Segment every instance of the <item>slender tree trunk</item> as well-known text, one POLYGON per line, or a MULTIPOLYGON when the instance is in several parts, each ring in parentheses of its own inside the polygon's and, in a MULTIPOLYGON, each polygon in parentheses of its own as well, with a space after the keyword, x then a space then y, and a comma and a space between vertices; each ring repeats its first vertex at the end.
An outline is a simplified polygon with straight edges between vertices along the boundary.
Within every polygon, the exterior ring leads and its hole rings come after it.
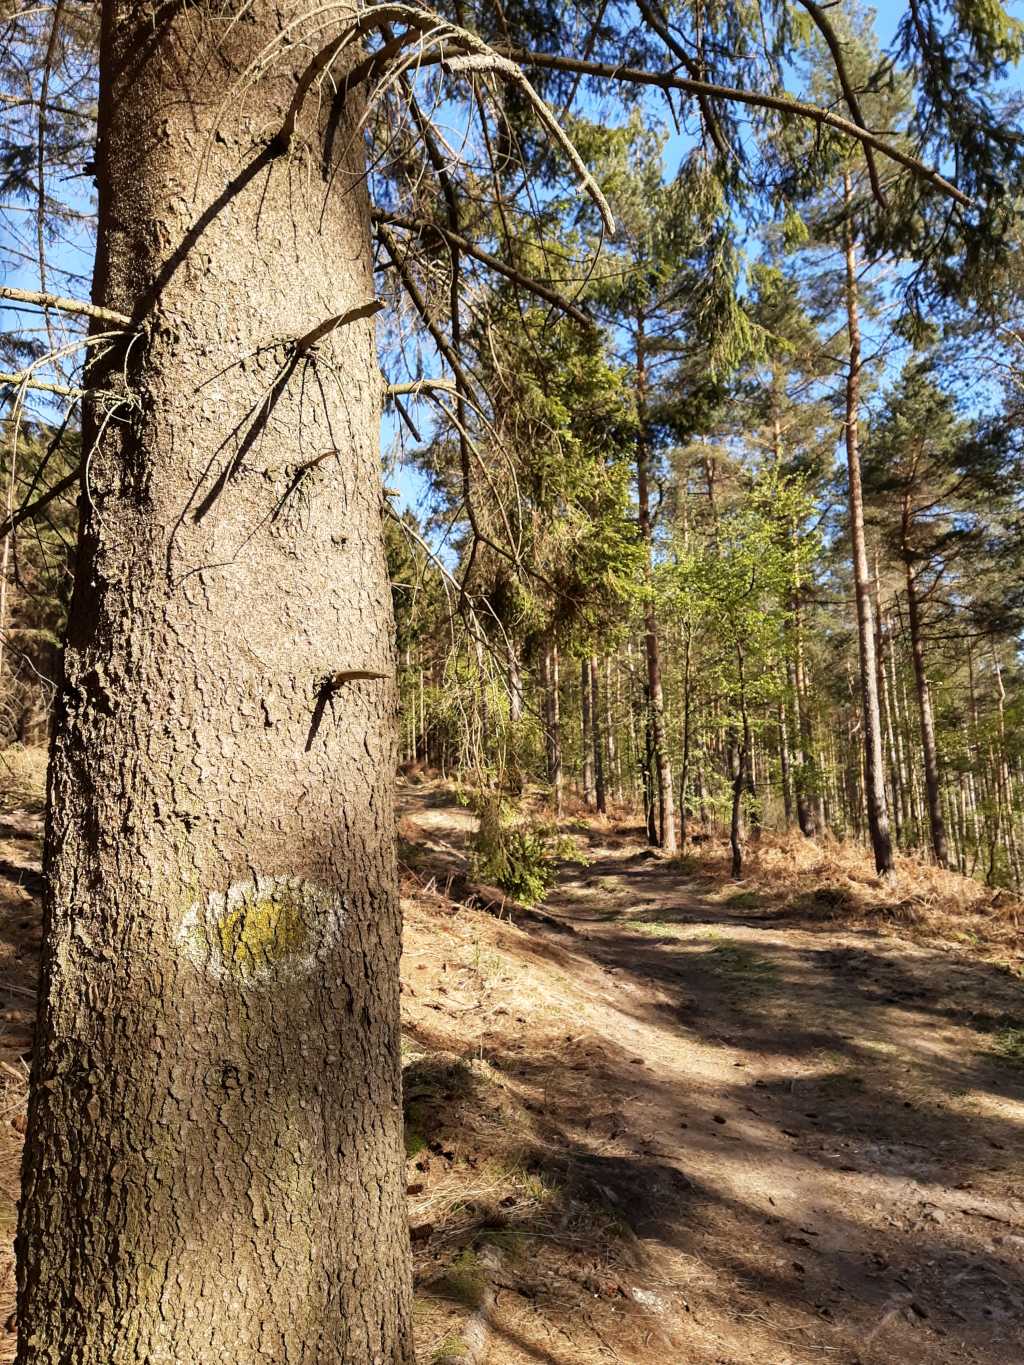
MULTIPOLYGON (((2 700, 4 684, 4 658, 6 639, 8 607, 8 588, 10 553, 14 535, 13 531, 3 536, 0 542, 0 700, 2 700)), ((13 423, 8 423, 2 434, 8 441, 10 452, 10 468, 3 511, 3 517, 5 521, 9 520, 14 510, 16 483, 16 445, 12 433, 13 423)))
MULTIPOLYGON (((620 757, 615 728, 615 720, 612 707, 612 683, 613 675, 612 660, 610 656, 605 660, 605 688, 604 692, 606 744, 608 759, 608 778, 613 787, 615 800, 621 802, 622 798, 620 757)), ((616 702, 618 699, 618 668, 615 672, 616 702)))
MULTIPOLYGON (((848 216, 846 222, 846 270, 849 347, 845 418, 852 552, 858 628, 863 719, 865 800, 868 826, 877 872, 884 877, 893 871, 893 857, 886 802, 869 567, 865 537, 859 442, 861 350, 856 247, 852 223, 848 216)), ((845 203, 849 215, 852 203, 852 185, 848 171, 844 176, 845 203)))
POLYGON ((825 815, 821 778, 812 717, 808 699, 807 671, 804 654, 802 601, 800 587, 797 583, 793 598, 793 630, 794 652, 791 679, 795 711, 796 731, 800 739, 800 756, 796 768, 796 789, 798 822, 805 837, 811 837, 824 832, 827 826, 825 815))
POLYGON ((690 778, 691 754, 691 713, 692 695, 691 672, 692 643, 690 631, 688 627, 685 633, 683 683, 683 733, 682 766, 680 789, 680 847, 685 849, 687 837, 688 798, 690 778))
POLYGON ((878 680, 881 716, 883 724, 885 745, 888 755, 893 801, 892 809, 897 843, 901 845, 904 838, 903 818, 904 800, 901 765, 896 739, 886 663, 886 621, 879 607, 877 614, 877 644, 878 680))
POLYGON ((510 723, 515 727, 522 721, 524 702, 524 698, 522 672, 518 653, 515 648, 510 646, 508 654, 509 706, 510 723))
POLYGON ((605 814, 607 810, 603 736, 602 732, 598 660, 592 655, 588 661, 590 680, 595 799, 596 808, 599 813, 605 814))
POLYGON ((907 513, 905 500, 904 509, 904 553, 910 638, 918 702, 926 791, 933 851, 937 864, 942 867, 948 867, 948 851, 946 830, 941 801, 941 784, 931 695, 925 664, 917 584, 907 545, 907 513))
POLYGON ((738 743, 735 733, 730 734, 729 748, 732 773, 732 799, 730 824, 731 874, 735 880, 742 876, 743 852, 742 801, 744 792, 750 784, 749 775, 751 744, 751 736, 745 690, 743 649, 737 646, 736 651, 740 683, 741 737, 738 743))
POLYGON ((885 620, 881 607, 879 556, 876 546, 872 582, 875 635, 875 656, 883 752, 888 760, 888 773, 892 797, 891 809, 897 845, 902 842, 902 825, 899 786, 899 775, 892 741, 891 718, 887 687, 885 663, 885 620))
POLYGON ((791 777, 789 743, 784 701, 780 699, 777 708, 777 721, 781 786, 782 790, 785 829, 788 832, 792 824, 794 807, 791 777))
POLYGON ((595 803, 595 782, 594 763, 595 751, 590 659, 585 657, 580 662, 581 725, 582 733, 582 783, 583 799, 588 807, 593 807, 595 803))
POLYGON ((273 69, 247 83, 243 118, 236 95, 245 69, 282 31, 281 7, 256 0, 233 25, 209 6, 146 6, 105 0, 100 71, 98 304, 147 319, 134 344, 93 367, 92 385, 125 393, 117 421, 88 413, 82 438, 90 463, 51 763, 43 969, 18 1239, 20 1365, 215 1365, 412 1365, 410 1285, 399 1102, 398 949, 392 789, 396 758, 394 631, 383 547, 378 436, 381 390, 371 326, 365 315, 324 335, 315 351, 289 342, 374 297, 358 99, 346 111, 331 150, 318 99, 302 115, 292 156, 261 160, 309 57, 306 41, 279 48, 273 69), (294 474, 312 460, 296 506, 294 474))
POLYGON ((549 731, 551 744, 549 778, 553 792, 556 815, 560 815, 562 810, 563 790, 563 769, 560 714, 560 671, 558 645, 552 643, 550 650, 550 687, 549 691, 550 713, 549 731))
POLYGON ((648 592, 644 618, 650 714, 658 797, 658 832, 656 842, 668 853, 674 853, 677 847, 671 765, 667 747, 659 638, 656 611, 651 591, 653 580, 653 540, 649 488, 649 448, 646 427, 646 370, 642 319, 638 319, 636 385, 640 432, 637 442, 638 518, 645 559, 645 576, 648 592))

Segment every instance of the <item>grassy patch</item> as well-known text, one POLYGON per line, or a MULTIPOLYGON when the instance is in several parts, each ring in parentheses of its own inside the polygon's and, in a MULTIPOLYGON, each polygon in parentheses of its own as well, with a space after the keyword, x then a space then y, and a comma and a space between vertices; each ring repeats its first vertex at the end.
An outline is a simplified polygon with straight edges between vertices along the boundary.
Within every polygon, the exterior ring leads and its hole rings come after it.
POLYGON ((1004 1027, 996 1032, 993 1036, 990 1049, 992 1053, 1014 1066, 1024 1067, 1024 1027, 1004 1027))
POLYGON ((767 984, 774 978, 775 970, 772 964, 747 945, 735 940, 722 940, 716 942, 701 955, 701 963, 723 977, 750 984, 757 983, 767 984))
POLYGON ((679 937, 683 931, 683 927, 678 923, 658 920, 629 919, 628 924, 635 932, 654 937, 679 937))
POLYGON ((736 909, 752 909, 760 907, 763 903, 763 896, 757 890, 740 890, 722 898, 722 904, 728 907, 736 909))
POLYGON ((487 1281, 485 1272, 476 1253, 468 1249, 461 1252, 446 1274, 442 1283, 446 1295, 469 1308, 476 1309, 483 1303, 487 1289, 487 1281))
POLYGON ((436 1365, 450 1358, 466 1354, 468 1347, 462 1338, 456 1334, 450 1334, 443 1339, 434 1349, 431 1355, 431 1365, 436 1365))

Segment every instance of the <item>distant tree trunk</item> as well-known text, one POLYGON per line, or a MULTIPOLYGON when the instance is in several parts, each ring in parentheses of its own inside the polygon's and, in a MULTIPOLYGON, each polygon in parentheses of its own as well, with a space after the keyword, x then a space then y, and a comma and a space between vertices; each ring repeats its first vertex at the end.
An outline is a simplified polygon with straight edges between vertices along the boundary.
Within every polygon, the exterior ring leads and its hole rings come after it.
POLYGON ((893 871, 893 857, 886 802, 870 576, 865 535, 859 442, 861 352, 856 247, 850 214, 852 203, 852 185, 850 175, 845 172, 844 183, 847 217, 845 225, 846 249, 846 291, 849 343, 845 422, 853 567, 856 599, 863 723, 865 800, 868 827, 877 871, 881 877, 893 871))
POLYGON ((396 750, 394 627, 383 545, 379 449, 380 375, 367 313, 302 345, 320 323, 366 306, 374 292, 358 98, 353 91, 333 141, 318 100, 310 99, 296 131, 307 155, 269 156, 309 52, 304 40, 279 47, 273 68, 238 87, 265 45, 280 39, 288 9, 257 0, 231 24, 222 6, 103 3, 98 148, 99 217, 95 301, 147 321, 134 342, 92 366, 90 384, 126 396, 116 421, 95 408, 85 416, 83 448, 91 453, 50 772, 43 963, 18 1236, 20 1365, 215 1365, 412 1365, 410 1282, 401 1134, 398 1007, 399 932, 392 797, 396 750))
POLYGON ((793 594, 793 657, 788 665, 790 684, 793 700, 795 737, 799 736, 799 751, 794 756, 795 777, 794 782, 798 822, 804 837, 812 837, 824 831, 826 825, 820 775, 815 745, 814 729, 807 698, 807 684, 804 657, 802 603, 800 583, 796 583, 793 594))
POLYGON ((552 641, 547 646, 544 657, 544 679, 546 710, 546 740, 548 781, 551 788, 556 815, 560 815, 562 810, 562 747, 561 743, 559 658, 557 645, 552 641))
POLYGON ((907 592, 908 618, 919 713, 927 801, 933 850, 936 862, 941 867, 947 867, 949 861, 946 830, 941 801, 941 784, 931 694, 925 666, 921 619, 916 577, 910 556, 908 503, 905 497, 903 519, 903 545, 907 592))
POLYGON ((742 876, 743 854, 742 802, 744 791, 750 787, 749 771, 751 744, 751 735, 745 691, 744 658, 741 646, 737 646, 736 651, 740 681, 741 737, 738 743, 734 732, 730 733, 729 747, 732 772, 732 800, 730 826, 730 842, 732 854, 731 875, 735 880, 742 876))
POLYGON ((683 739, 680 792, 680 847, 685 848, 687 836, 688 793, 690 777, 691 745, 691 704, 692 698, 691 671, 692 642, 689 627, 685 632, 683 682, 683 739))
MULTIPOLYGON (((608 758, 608 782, 613 785, 615 801, 622 801, 620 754, 615 729, 615 721, 612 708, 612 661, 610 655, 605 662, 605 688, 604 693, 606 746, 608 758)), ((616 695, 617 700, 618 679, 619 675, 617 667, 615 673, 616 695)))
POLYGON ((646 369, 642 319, 638 319, 636 382, 640 432, 637 441, 638 518, 645 559, 645 577, 649 592, 644 611, 645 640, 651 725, 658 798, 658 832, 655 841, 668 853, 674 853, 677 848, 672 777, 665 727, 659 636, 655 606, 650 590, 653 582, 653 537, 649 495, 650 457, 646 424, 646 369))
POLYGON ((639 751, 641 755, 641 772, 645 823, 648 843, 653 846, 658 846, 657 803, 655 793, 655 773, 654 769, 655 753, 649 696, 646 687, 644 693, 643 722, 643 746, 639 751))
POLYGON ((511 645, 508 652, 509 712, 511 725, 516 727, 522 720, 524 703, 523 680, 518 651, 511 645))
POLYGON ((581 719, 582 739, 581 757, 582 761, 582 786, 583 798, 587 806, 593 808, 595 801, 594 749, 594 724, 590 666, 589 658, 584 657, 580 662, 581 719))
POLYGON ((599 676, 597 659, 591 656, 588 662, 590 679, 592 728, 593 736, 593 752, 596 808, 599 813, 605 814, 607 810, 604 753, 601 719, 599 676))
POLYGON ((888 755, 890 779, 893 797, 892 807, 894 827, 898 846, 903 844, 904 834, 903 821, 904 801, 901 765, 896 740, 886 663, 886 620, 876 600, 876 655, 878 667, 878 684, 885 745, 888 755))
POLYGON ((780 766, 780 777, 783 800, 785 829, 788 832, 792 824, 794 808, 790 764, 789 742, 784 703, 780 698, 777 708, 777 719, 780 766))

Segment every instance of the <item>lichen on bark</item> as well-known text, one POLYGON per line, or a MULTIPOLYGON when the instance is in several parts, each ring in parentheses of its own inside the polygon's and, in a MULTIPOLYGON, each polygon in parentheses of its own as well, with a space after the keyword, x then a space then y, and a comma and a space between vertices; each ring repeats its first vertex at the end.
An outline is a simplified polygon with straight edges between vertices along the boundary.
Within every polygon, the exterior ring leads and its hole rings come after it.
POLYGON ((204 902, 191 904, 183 920, 178 939, 187 958, 219 980, 233 980, 241 985, 256 987, 280 979, 292 979, 312 969, 324 949, 337 937, 344 919, 344 907, 339 897, 324 887, 295 876, 259 876, 252 880, 234 883, 226 892, 211 893, 204 902))

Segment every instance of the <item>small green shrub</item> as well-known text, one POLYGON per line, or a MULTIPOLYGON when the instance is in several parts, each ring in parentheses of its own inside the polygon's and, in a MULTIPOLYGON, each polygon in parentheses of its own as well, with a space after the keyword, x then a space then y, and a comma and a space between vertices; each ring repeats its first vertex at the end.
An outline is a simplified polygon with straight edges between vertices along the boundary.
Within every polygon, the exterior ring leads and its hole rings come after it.
POLYGON ((579 862, 582 858, 573 839, 558 835, 552 826, 531 822, 514 814, 499 794, 485 793, 476 803, 479 822, 472 865, 473 874, 476 878, 499 886, 515 899, 526 905, 534 905, 541 901, 557 877, 556 865, 559 859, 569 857, 579 862))
POLYGON ((992 1051, 1004 1060, 1016 1066, 1024 1067, 1024 1027, 1007 1027, 1000 1030, 994 1035, 992 1043, 992 1051))

